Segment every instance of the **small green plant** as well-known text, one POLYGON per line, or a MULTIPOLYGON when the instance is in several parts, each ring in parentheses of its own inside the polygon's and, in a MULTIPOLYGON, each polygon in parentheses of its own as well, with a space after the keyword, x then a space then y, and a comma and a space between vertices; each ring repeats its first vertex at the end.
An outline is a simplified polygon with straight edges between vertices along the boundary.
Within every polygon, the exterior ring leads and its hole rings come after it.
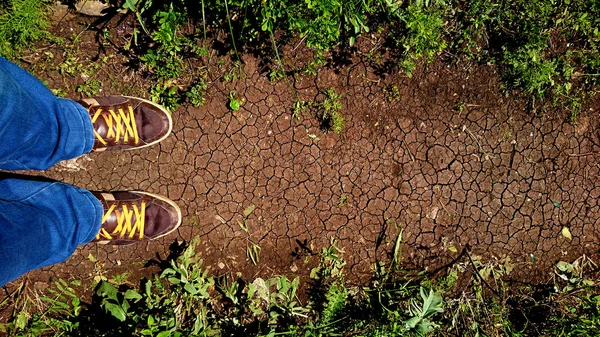
POLYGON ((346 263, 342 257, 343 253, 343 250, 337 247, 335 241, 332 237, 330 240, 330 246, 327 248, 323 248, 319 256, 320 260, 318 266, 312 269, 311 268, 310 277, 317 280, 339 279, 343 274, 343 269, 346 263))
POLYGON ((50 89, 51 91, 55 96, 64 98, 67 97, 67 93, 64 89, 60 88, 55 88, 57 89, 50 89))
POLYGON ((232 91, 232 92, 229 93, 229 98, 228 105, 230 109, 234 111, 238 111, 241 107, 242 106, 244 101, 242 97, 242 99, 239 99, 236 93, 232 91))
POLYGON ((303 101, 299 100, 294 103, 292 113, 293 118, 297 121, 300 121, 302 115, 308 112, 309 112, 309 108, 312 107, 311 102, 303 101))
POLYGON ((389 86, 385 87, 384 92, 386 96, 386 100, 391 103, 401 98, 401 93, 400 95, 399 87, 396 85, 391 85, 393 86, 389 86))
POLYGON ((251 310, 256 314, 261 315, 268 313, 268 323, 270 327, 270 331, 276 331, 278 323, 283 323, 287 320, 297 318, 295 317, 307 318, 306 314, 308 309, 298 304, 297 293, 300 279, 297 277, 290 281, 284 276, 280 276, 265 280, 258 278, 248 286, 248 299, 252 300, 251 310))
POLYGON ((234 61, 229 70, 222 78, 224 82, 228 83, 237 81, 239 79, 244 78, 244 75, 241 63, 240 61, 234 61))
MULTIPOLYGON (((152 6, 153 0, 124 0, 126 1, 122 4, 122 8, 136 14, 137 21, 140 25, 145 33, 149 35, 150 34, 144 23, 143 16, 144 12, 148 10, 152 6)), ((137 36, 139 32, 136 28, 133 34, 133 39, 137 41, 137 36)))
POLYGON ((409 309, 410 314, 412 317, 404 322, 408 331, 414 330, 421 334, 430 333, 437 325, 431 321, 431 317, 444 311, 442 298, 431 289, 427 295, 422 287, 418 290, 421 297, 422 303, 421 305, 417 300, 413 299, 411 301, 411 305, 409 309))
POLYGON ((186 94, 190 103, 194 106, 197 107, 201 106, 205 103, 206 99, 206 91, 208 87, 205 76, 202 76, 198 83, 191 87, 186 94))
MULTIPOLYGON (((560 261, 556 264, 556 270, 555 275, 567 285, 563 286, 560 290, 557 286, 557 291, 562 292, 567 292, 584 287, 591 287, 595 285, 594 281, 586 276, 585 273, 588 270, 593 270, 597 268, 596 264, 584 255, 571 263, 560 261)), ((559 282, 554 282, 558 285, 559 282)))
MULTIPOLYGON (((293 106, 292 113, 293 118, 299 121, 302 115, 308 112, 312 109, 318 120, 322 130, 327 131, 331 130, 338 134, 342 132, 345 127, 345 120, 340 110, 342 109, 341 97, 332 87, 327 90, 322 92, 321 94, 323 98, 320 102, 296 101, 293 106)), ((314 134, 311 138, 318 138, 314 134)))
POLYGON ((339 207, 343 207, 348 205, 349 197, 349 195, 345 193, 342 193, 339 198, 338 205, 339 207))
POLYGON ((345 120, 343 116, 340 111, 342 109, 341 96, 335 92, 334 88, 331 88, 324 92, 325 99, 319 104, 320 111, 320 115, 321 127, 325 129, 330 129, 338 134, 342 132, 345 126, 345 120))
POLYGON ((164 83, 157 83, 150 91, 150 97, 153 102, 159 103, 163 105, 166 109, 172 112, 174 110, 181 104, 181 98, 178 86, 169 81, 165 81, 164 83))
MULTIPOLYGON (((25 294, 23 285, 13 294, 15 308, 8 323, 0 324, 0 332, 9 336, 81 336, 131 335, 164 336, 232 336, 242 331, 249 336, 273 336, 284 335, 312 337, 323 336, 429 336, 433 335, 496 336, 529 336, 538 335, 562 337, 596 336, 600 323, 600 297, 597 293, 596 264, 584 256, 570 263, 560 261, 556 266, 555 291, 544 295, 535 292, 534 287, 521 287, 510 291, 502 280, 514 267, 509 257, 487 261, 468 253, 462 254, 443 277, 432 278, 429 273, 404 271, 400 268, 403 234, 394 221, 388 220, 399 231, 388 263, 381 261, 374 275, 370 286, 362 287, 347 287, 344 277, 345 263, 342 250, 333 240, 318 253, 318 264, 311 272, 308 302, 303 304, 297 297, 303 286, 299 277, 276 276, 245 282, 230 276, 212 278, 195 251, 200 242, 198 238, 193 239, 177 258, 169 260, 152 279, 129 283, 125 281, 129 276, 118 275, 97 285, 93 302, 83 303, 75 290, 81 283, 60 281, 46 291, 47 295, 32 298, 25 294)), ((255 208, 250 204, 242 213, 244 218, 250 216, 255 208)))
POLYGON ((22 294, 22 303, 18 301, 14 304, 17 306, 13 311, 15 316, 14 319, 5 324, 0 323, 0 332, 7 333, 8 336, 39 336, 51 334, 56 335, 66 335, 78 330, 79 326, 77 319, 82 310, 82 302, 74 288, 80 285, 80 281, 73 281, 69 283, 63 280, 59 280, 52 285, 47 291, 47 295, 33 298, 27 295, 23 295, 23 284, 18 291, 22 294))
POLYGON ((246 254, 249 260, 256 266, 260 260, 260 253, 262 249, 259 244, 253 241, 249 228, 247 221, 248 217, 253 213, 256 207, 254 204, 250 204, 243 212, 242 219, 238 221, 238 224, 242 230, 246 233, 247 237, 245 238, 246 242, 246 254))
POLYGON ((269 80, 272 82, 277 82, 285 78, 286 76, 285 72, 279 69, 274 69, 269 72, 269 80))
POLYGON ((122 273, 114 276, 110 279, 110 282, 118 285, 125 284, 126 284, 128 279, 131 273, 125 272, 122 273))
POLYGON ((64 74, 72 76, 76 76, 80 74, 84 70, 84 66, 76 56, 68 56, 74 52, 69 51, 66 56, 64 60, 58 67, 58 71, 60 74, 64 74))
POLYGON ((465 112, 467 108, 467 103, 463 101, 461 101, 456 105, 455 110, 459 111, 461 113, 465 112))
POLYGON ((101 91, 103 84, 102 82, 94 78, 90 78, 76 88, 76 92, 81 93, 85 96, 88 97, 93 96, 97 94, 101 91))
POLYGON ((172 4, 168 11, 158 11, 155 16, 155 20, 158 24, 158 29, 152 33, 152 37, 155 42, 155 48, 148 50, 146 54, 140 57, 149 71, 157 74, 160 79, 173 79, 179 76, 183 69, 183 60, 180 54, 182 51, 184 42, 179 32, 183 17, 180 12, 174 11, 172 4))

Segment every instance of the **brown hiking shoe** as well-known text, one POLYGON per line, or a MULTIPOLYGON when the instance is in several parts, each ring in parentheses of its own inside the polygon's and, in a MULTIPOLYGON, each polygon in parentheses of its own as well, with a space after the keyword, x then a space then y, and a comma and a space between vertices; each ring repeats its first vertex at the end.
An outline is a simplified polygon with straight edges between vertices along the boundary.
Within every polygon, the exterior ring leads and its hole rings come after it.
POLYGON ((166 138, 172 130, 172 119, 170 114, 161 106, 150 101, 138 98, 126 96, 111 96, 105 97, 88 98, 78 102, 88 110, 94 127, 95 141, 93 151, 115 150, 141 148, 155 144, 166 138))
POLYGON ((152 240, 169 234, 180 226, 182 218, 180 208, 172 201, 165 197, 145 192, 133 191, 126 192, 92 192, 101 202, 104 208, 104 214, 102 220, 102 227, 93 242, 104 244, 127 245, 142 241, 152 240))

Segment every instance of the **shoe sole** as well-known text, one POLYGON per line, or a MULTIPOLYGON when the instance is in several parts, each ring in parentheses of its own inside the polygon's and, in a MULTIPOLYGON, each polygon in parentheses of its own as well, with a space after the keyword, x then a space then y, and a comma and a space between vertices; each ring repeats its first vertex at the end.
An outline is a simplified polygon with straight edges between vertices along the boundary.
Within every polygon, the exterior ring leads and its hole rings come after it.
POLYGON ((151 105, 155 107, 160 111, 166 114, 169 121, 169 128, 165 135, 158 139, 150 143, 140 146, 124 149, 122 150, 134 150, 143 148, 151 146, 156 144, 162 141, 168 137, 171 133, 173 128, 173 122, 172 118, 171 113, 167 111, 164 107, 152 101, 137 97, 127 96, 121 96, 123 97, 144 102, 151 105))
MULTIPOLYGON (((152 241, 161 238, 170 234, 180 227, 182 220, 182 216, 181 211, 178 205, 173 201, 163 196, 156 194, 147 192, 137 191, 128 191, 128 192, 137 194, 141 194, 146 195, 165 202, 170 205, 176 210, 178 222, 171 230, 148 240, 138 240, 140 241, 133 240, 134 242, 123 244, 118 244, 121 246, 133 245, 139 242, 148 241, 152 241)), ((95 243, 104 245, 109 244, 116 240, 104 240, 100 241, 92 241, 95 243)))

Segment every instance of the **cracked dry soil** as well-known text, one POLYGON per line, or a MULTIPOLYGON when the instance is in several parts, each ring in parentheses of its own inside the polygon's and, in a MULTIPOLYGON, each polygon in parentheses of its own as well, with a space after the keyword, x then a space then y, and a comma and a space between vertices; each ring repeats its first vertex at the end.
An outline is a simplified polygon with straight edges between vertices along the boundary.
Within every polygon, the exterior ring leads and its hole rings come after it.
POLYGON ((198 108, 185 105, 173 112, 175 124, 172 136, 158 146, 137 151, 93 153, 54 167, 43 175, 92 190, 146 190, 168 196, 180 205, 185 219, 177 234, 148 244, 122 247, 84 245, 66 262, 29 273, 25 278, 44 285, 49 278, 90 279, 97 275, 112 276, 122 273, 145 274, 148 259, 165 258, 173 241, 188 241, 196 235, 200 238, 199 251, 208 267, 218 274, 233 272, 248 278, 276 274, 305 274, 304 257, 329 245, 331 237, 345 252, 350 277, 362 281, 370 274, 372 263, 387 257, 400 227, 404 230, 404 267, 433 268, 451 262, 464 248, 488 260, 508 256, 519 266, 510 277, 531 281, 544 281, 557 260, 571 260, 585 254, 597 257, 600 215, 599 156, 597 108, 582 115, 577 125, 569 124, 561 110, 542 114, 528 113, 522 101, 501 95, 499 81, 493 69, 482 67, 467 71, 456 66, 434 64, 410 79, 395 74, 382 80, 368 64, 358 59, 339 69, 324 69, 314 78, 304 78, 292 83, 301 100, 313 100, 321 91, 333 86, 342 97, 346 128, 340 135, 321 132, 314 117, 306 114, 297 122, 289 111, 296 100, 286 82, 271 83, 259 71, 260 60, 249 56, 244 58, 244 77, 232 83, 212 81, 206 105, 198 108), (253 266, 246 254, 248 235, 239 225, 245 209, 254 204, 255 210, 245 219, 252 240, 261 247, 260 262, 253 266), (227 108, 227 93, 233 89, 246 99, 241 109, 234 113, 227 108), (387 85, 397 85, 400 95, 390 100, 383 89, 387 85), (570 240, 560 233, 566 226, 572 235, 570 240))

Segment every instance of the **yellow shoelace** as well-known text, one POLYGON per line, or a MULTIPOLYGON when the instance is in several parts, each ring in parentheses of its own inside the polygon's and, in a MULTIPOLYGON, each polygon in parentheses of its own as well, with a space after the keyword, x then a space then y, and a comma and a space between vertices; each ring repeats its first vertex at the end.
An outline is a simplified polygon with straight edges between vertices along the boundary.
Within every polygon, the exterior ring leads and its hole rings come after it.
POLYGON ((97 240, 104 239, 112 240, 114 235, 118 235, 119 238, 123 238, 126 234, 130 240, 138 233, 138 238, 141 239, 144 237, 145 213, 146 204, 142 201, 141 206, 141 210, 135 205, 133 205, 133 209, 130 211, 126 205, 123 206, 122 211, 115 210, 116 205, 112 205, 105 213, 102 219, 102 225, 106 222, 111 213, 115 213, 117 220, 117 227, 110 233, 103 228, 99 232, 96 237, 97 240), (136 222, 132 224, 132 218, 135 214, 136 222))
MULTIPOLYGON (((116 113, 112 108, 108 110, 109 114, 102 114, 102 108, 98 108, 92 119, 92 123, 95 123, 99 116, 102 116, 106 123, 108 129, 106 138, 114 138, 115 142, 119 142, 121 136, 126 143, 132 136, 136 145, 138 144, 139 138, 135 120, 134 112, 132 107, 128 106, 127 114, 122 108, 119 108, 116 113)), ((94 131, 95 135, 100 142, 106 147, 107 143, 101 135, 94 131)))

